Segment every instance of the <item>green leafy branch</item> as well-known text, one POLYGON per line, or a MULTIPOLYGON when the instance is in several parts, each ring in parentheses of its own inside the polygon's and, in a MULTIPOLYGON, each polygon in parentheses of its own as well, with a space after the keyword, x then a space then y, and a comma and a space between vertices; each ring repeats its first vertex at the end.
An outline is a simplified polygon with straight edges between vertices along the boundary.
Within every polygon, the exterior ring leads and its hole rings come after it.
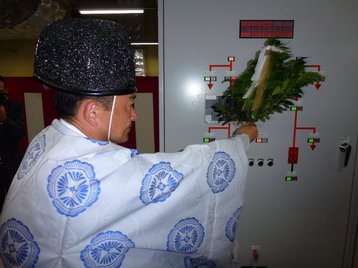
POLYGON ((256 53, 255 58, 251 60, 247 63, 247 67, 237 78, 224 92, 222 97, 212 107, 217 114, 221 123, 226 124, 230 122, 249 122, 265 121, 270 119, 270 115, 277 113, 281 113, 291 106, 294 100, 303 96, 303 88, 316 82, 323 81, 323 76, 316 72, 307 72, 305 69, 307 57, 293 58, 289 49, 279 39, 266 39, 265 46, 274 46, 281 51, 271 50, 266 50, 267 59, 263 68, 258 84, 247 98, 243 98, 247 90, 253 82, 251 79, 254 74, 259 57, 260 51, 256 53))

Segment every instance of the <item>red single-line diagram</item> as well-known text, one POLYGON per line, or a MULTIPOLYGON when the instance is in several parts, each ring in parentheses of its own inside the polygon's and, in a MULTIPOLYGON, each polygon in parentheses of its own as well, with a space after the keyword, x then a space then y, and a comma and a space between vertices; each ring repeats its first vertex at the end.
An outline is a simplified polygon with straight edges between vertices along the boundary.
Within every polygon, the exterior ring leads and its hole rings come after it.
MULTIPOLYGON (((313 68, 317 69, 317 72, 320 72, 321 70, 321 66, 317 64, 313 64, 311 65, 307 65, 304 67, 309 68, 313 68)), ((319 90, 321 86, 321 85, 320 81, 319 81, 315 83, 315 86, 317 90, 319 90)))
MULTIPOLYGON (((233 56, 229 56, 228 58, 229 64, 210 64, 209 67, 209 71, 213 71, 214 68, 229 68, 229 71, 232 71, 233 69, 233 62, 235 61, 235 57, 233 56)), ((212 89, 213 85, 212 81, 217 81, 216 77, 212 77, 211 79, 208 79, 209 81, 207 85, 210 91, 212 89)), ((231 85, 231 78, 230 80, 230 87, 231 85)))
MULTIPOLYGON (((303 109, 295 109, 294 114, 293 138, 293 142, 291 147, 289 147, 288 156, 288 164, 291 164, 291 172, 293 172, 294 166, 294 165, 298 163, 298 158, 299 148, 296 144, 297 140, 297 131, 310 131, 314 134, 316 134, 316 127, 310 126, 298 126, 298 112, 303 109)), ((320 140, 318 139, 312 139, 312 142, 310 142, 310 146, 312 151, 315 150, 316 146, 316 140, 320 140)), ((319 71, 320 73, 320 65, 319 65, 313 64, 315 65, 308 65, 305 67, 312 68, 316 68, 318 73, 319 71)), ((318 81, 315 85, 315 86, 318 91, 321 85, 318 81)), ((295 100, 298 101, 298 99, 295 100)))
POLYGON ((210 132, 215 129, 223 130, 227 129, 227 133, 228 135, 226 136, 230 137, 231 135, 231 125, 229 122, 226 128, 226 126, 224 127, 225 126, 220 127, 222 126, 214 126, 208 127, 208 133, 212 133, 210 132))
MULTIPOLYGON (((221 68, 228 69, 231 73, 233 70, 233 62, 235 61, 235 57, 233 56, 228 56, 228 64, 210 64, 209 67, 209 71, 211 72, 216 68, 221 68)), ((210 134, 213 130, 217 129, 218 130, 227 130, 227 137, 229 138, 231 135, 231 125, 229 122, 227 126, 212 126, 208 127, 208 131, 210 134)), ((207 85, 210 91, 211 90, 213 86, 213 82, 217 81, 217 77, 209 76, 211 77, 204 77, 205 82, 206 81, 210 81, 207 84, 207 85)), ((231 89, 232 83, 232 81, 236 79, 237 78, 233 76, 228 79, 229 83, 229 89, 231 89)))

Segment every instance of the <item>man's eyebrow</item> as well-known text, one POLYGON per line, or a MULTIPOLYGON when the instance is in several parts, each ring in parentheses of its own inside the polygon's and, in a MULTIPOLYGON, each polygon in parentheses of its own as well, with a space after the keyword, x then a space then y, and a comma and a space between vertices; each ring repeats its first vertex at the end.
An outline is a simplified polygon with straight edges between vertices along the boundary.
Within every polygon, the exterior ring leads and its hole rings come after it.
POLYGON ((137 95, 132 95, 130 98, 134 100, 137 98, 137 95))

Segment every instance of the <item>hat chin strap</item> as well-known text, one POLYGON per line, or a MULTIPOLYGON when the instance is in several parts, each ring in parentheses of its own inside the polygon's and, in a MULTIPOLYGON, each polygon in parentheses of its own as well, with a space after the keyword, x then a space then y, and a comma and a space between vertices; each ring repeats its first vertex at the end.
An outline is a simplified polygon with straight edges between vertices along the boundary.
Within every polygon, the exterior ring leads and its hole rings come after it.
POLYGON ((110 117, 109 126, 108 132, 107 141, 110 141, 110 137, 111 131, 112 121, 114 109, 116 100, 116 95, 112 96, 114 97, 113 99, 111 113, 110 117))

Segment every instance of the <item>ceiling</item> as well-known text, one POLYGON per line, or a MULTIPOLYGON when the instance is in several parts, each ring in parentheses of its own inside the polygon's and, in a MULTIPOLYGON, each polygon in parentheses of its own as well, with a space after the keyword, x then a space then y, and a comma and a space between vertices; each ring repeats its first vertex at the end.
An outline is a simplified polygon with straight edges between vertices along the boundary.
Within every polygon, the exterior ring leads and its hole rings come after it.
POLYGON ((130 36, 131 42, 158 42, 158 36, 157 0, 0 0, 0 40, 27 39, 37 39, 43 27, 47 24, 58 19, 79 17, 104 19, 119 22, 126 28, 130 36), (140 8, 144 9, 144 14, 116 15, 81 15, 78 11, 81 9, 108 9, 111 8, 140 8))

